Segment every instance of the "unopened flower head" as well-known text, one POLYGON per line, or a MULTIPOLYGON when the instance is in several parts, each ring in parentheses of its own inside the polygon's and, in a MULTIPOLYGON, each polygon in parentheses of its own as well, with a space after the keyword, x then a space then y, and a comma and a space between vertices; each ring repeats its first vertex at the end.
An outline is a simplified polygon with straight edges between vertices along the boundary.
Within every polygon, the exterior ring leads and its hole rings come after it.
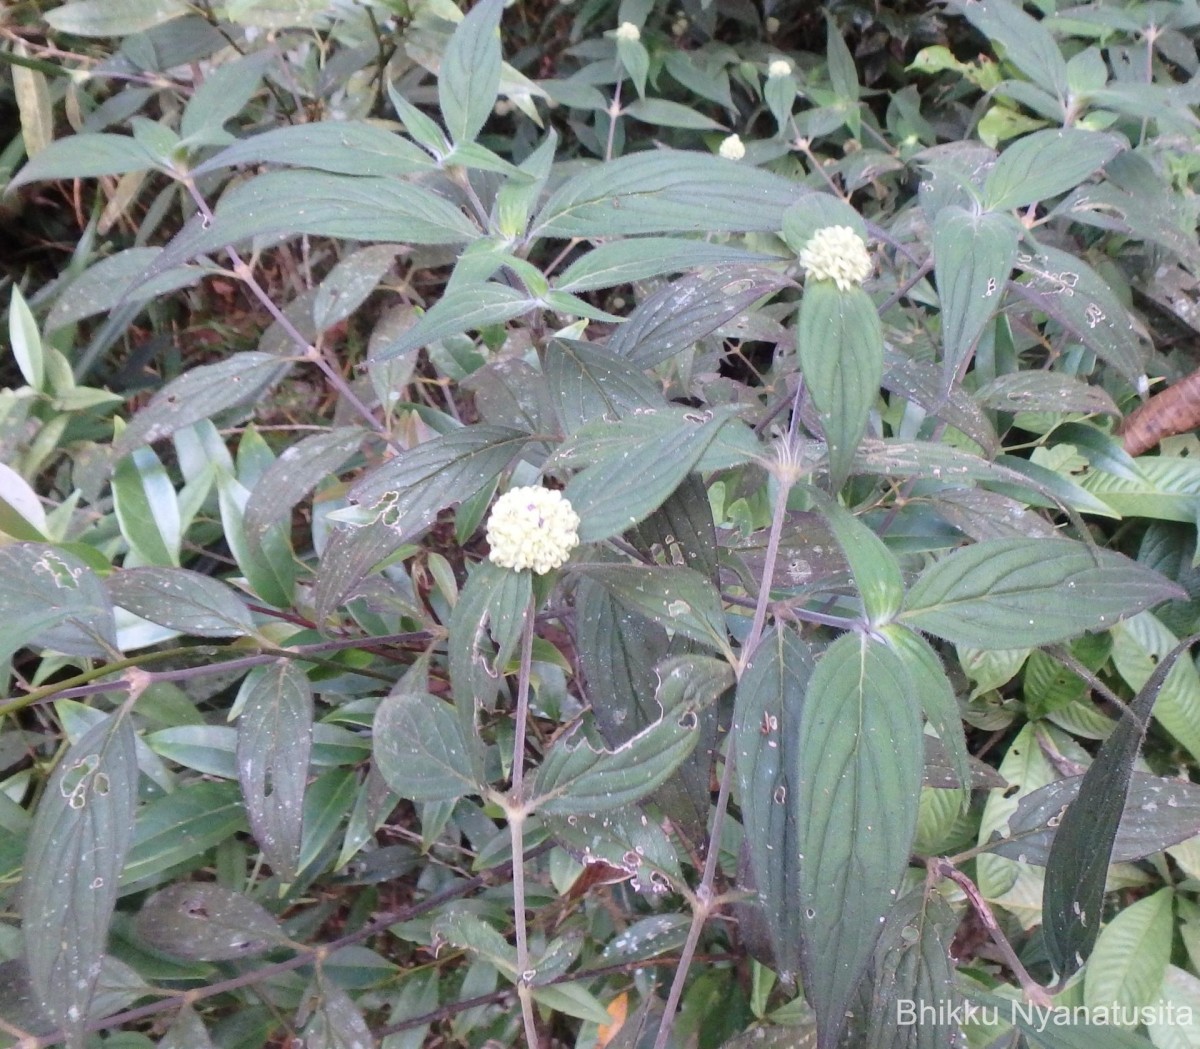
POLYGON ((764 25, 766 30, 769 35, 773 35, 779 31, 781 23, 778 17, 770 16, 765 19, 764 25))
POLYGON ((873 265, 865 243, 853 229, 847 226, 832 226, 818 230, 800 252, 799 262, 806 271, 808 279, 835 281, 840 290, 846 291, 853 286, 861 285, 872 273, 873 265))
POLYGON ((490 548, 489 559, 497 565, 517 571, 531 569, 537 574, 543 574, 563 565, 579 542, 577 530, 581 520, 561 492, 536 486, 513 488, 500 496, 493 507, 487 523, 486 535, 490 548))
POLYGON ((773 59, 769 64, 768 69, 768 77, 773 79, 785 77, 791 75, 793 68, 789 60, 782 58, 773 59))
POLYGON ((640 38, 640 29, 636 24, 627 21, 622 23, 616 31, 616 38, 619 40, 637 42, 640 38))
POLYGON ((735 133, 729 136, 722 141, 719 147, 718 152, 721 157, 731 160, 740 160, 745 157, 746 149, 738 134, 735 133))

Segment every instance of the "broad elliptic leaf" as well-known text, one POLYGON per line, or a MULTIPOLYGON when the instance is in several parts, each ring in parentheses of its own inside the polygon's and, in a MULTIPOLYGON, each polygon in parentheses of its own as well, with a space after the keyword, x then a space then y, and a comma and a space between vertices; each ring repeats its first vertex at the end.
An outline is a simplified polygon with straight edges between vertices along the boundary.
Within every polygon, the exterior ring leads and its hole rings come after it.
POLYGON ((504 6, 503 0, 483 0, 472 8, 455 29, 442 57, 438 79, 439 104, 451 139, 457 144, 473 142, 491 113, 500 83, 502 59, 498 29, 504 6))
POLYGON ((450 289, 414 324, 396 339, 374 350, 371 363, 377 364, 403 355, 449 336, 507 321, 528 312, 536 306, 537 300, 514 288, 499 283, 479 283, 450 289))
POLYGON ((659 386, 647 377, 643 370, 615 357, 604 348, 576 340, 552 339, 548 346, 543 366, 545 388, 555 406, 564 433, 570 434, 589 422, 619 418, 638 409, 654 409, 666 407, 659 386))
POLYGON ((469 738, 452 708, 432 695, 414 693, 395 693, 384 700, 375 716, 373 733, 375 762, 388 785, 399 796, 418 802, 449 801, 482 791, 482 758, 477 739, 469 738))
POLYGON ((771 271, 739 265, 728 265, 688 275, 663 287, 646 298, 608 339, 607 350, 614 356, 622 358, 641 368, 650 368, 689 348, 695 343, 741 315, 755 302, 787 285, 786 279, 771 271))
POLYGON ((841 291, 831 280, 807 282, 798 314, 797 341, 801 371, 825 433, 828 448, 831 489, 838 490, 850 472, 856 448, 866 431, 869 413, 879 394, 883 368, 883 336, 875 307, 867 293, 857 286, 841 291))
POLYGON ((188 14, 190 9, 185 0, 74 0, 45 13, 45 18, 58 32, 75 36, 92 37, 127 36, 143 32, 167 21, 188 14))
POLYGON ((1185 655, 1198 636, 1191 636, 1164 657, 1117 724, 1085 774, 1077 796, 1061 819, 1047 862, 1043 896, 1044 938, 1050 962, 1060 976, 1069 976, 1083 966, 1096 943, 1102 911, 1105 882, 1130 785, 1134 765, 1156 700, 1177 658, 1185 655))
POLYGON ((959 918, 938 892, 915 891, 902 899, 888 916, 876 951, 868 1034, 864 1049, 945 1049, 960 1034, 959 1026, 948 1019, 961 998, 949 949, 959 918), (938 1003, 938 1013, 910 1023, 904 1011, 922 1003, 938 1003))
POLYGON ((110 714, 86 731, 59 761, 41 799, 30 830, 21 886, 21 913, 25 953, 31 985, 43 1012, 67 1031, 71 1046, 81 1045, 81 1031, 101 970, 121 873, 132 838, 137 797, 138 768, 133 725, 128 712, 122 709, 110 714))
POLYGON ((0 665, 20 648, 30 644, 73 655, 88 656, 105 656, 118 646, 111 602, 95 574, 72 554, 52 546, 34 543, 14 543, 0 548, 0 665))
POLYGON ((729 422, 729 417, 717 415, 698 425, 656 435, 646 442, 614 447, 613 453, 596 461, 571 478, 563 493, 580 518, 579 537, 582 542, 594 542, 620 534, 646 518, 667 500, 697 465, 722 428, 729 422))
POLYGON ((570 265, 554 282, 555 290, 576 293, 640 281, 665 274, 732 264, 748 265, 772 262, 771 256, 751 252, 733 245, 711 244, 701 240, 667 237, 643 237, 623 239, 598 245, 570 265))
POLYGON ((1074 127, 1036 131, 1019 139, 1004 150, 988 175, 984 188, 984 204, 991 211, 999 212, 1024 207, 1071 190, 1128 146, 1120 136, 1074 127))
POLYGON ((560 736, 547 750, 531 792, 536 810, 555 816, 598 813, 630 806, 663 784, 694 748, 700 735, 700 712, 709 705, 730 685, 732 676, 727 665, 708 658, 698 670, 693 658, 674 664, 675 680, 669 671, 657 692, 662 707, 659 719, 612 750, 596 749, 577 730, 560 736))
POLYGON ((1025 411, 1036 412, 1103 414, 1120 417, 1120 413, 1110 395, 1101 387, 1067 374, 1038 369, 1011 373, 999 376, 976 391, 973 398, 984 407, 1013 413, 1025 411))
POLYGON ((800 889, 794 905, 799 907, 805 992, 817 1015, 819 1049, 836 1046, 846 1013, 875 948, 884 918, 894 906, 914 840, 922 778, 921 711, 904 660, 888 645, 863 634, 846 633, 833 643, 820 658, 809 682, 801 714, 795 791, 800 889))
POLYGON ((1002 299, 1015 260, 1021 228, 1010 216, 988 212, 977 214, 952 205, 940 210, 934 220, 933 245, 943 347, 943 378, 945 390, 950 389, 1002 299))
POLYGON ((137 916, 135 927, 139 938, 154 949, 173 956, 195 961, 232 960, 253 957, 288 942, 276 919, 262 906, 241 893, 212 882, 189 882, 170 886, 149 898, 137 916))
MULTIPOLYGON (((1140 860, 1200 834, 1200 786, 1189 782, 1133 772, 1110 859, 1113 864, 1140 860)), ((1063 813, 1078 795, 1083 776, 1072 776, 1047 785, 1024 796, 1015 814, 1008 818, 1008 835, 987 850, 991 853, 1045 867, 1063 813)))
POLYGON ((150 567, 135 567, 114 572, 105 583, 114 603, 142 618, 185 634, 212 637, 244 636, 254 632, 254 623, 248 608, 234 589, 218 580, 186 569, 150 567))
POLYGON ((113 455, 118 458, 145 444, 152 443, 229 408, 259 399, 284 376, 291 366, 290 362, 275 355, 256 351, 245 351, 214 364, 196 366, 159 390, 113 442, 113 455))
POLYGON ((758 894, 757 904, 769 930, 776 969, 782 974, 798 975, 800 960, 801 922, 795 902, 800 896, 800 849, 797 837, 797 811, 805 800, 799 796, 796 775, 800 735, 800 714, 814 662, 809 647, 793 629, 783 626, 765 635, 737 685, 731 738, 736 742, 736 774, 752 883, 758 894))
POLYGON ((285 882, 292 880, 298 871, 304 804, 312 745, 313 695, 307 676, 294 660, 282 659, 267 668, 257 668, 245 679, 237 701, 241 709, 237 729, 237 756, 238 777, 253 835, 274 872, 285 882))
POLYGON ((624 564, 587 564, 578 566, 579 573, 602 584, 624 605, 658 623, 669 631, 692 639, 728 655, 730 651, 719 593, 709 580, 689 568, 624 564))
POLYGON ((376 512, 376 519, 391 528, 397 536, 407 539, 432 524, 440 510, 468 499, 495 480, 531 437, 525 432, 506 427, 481 424, 456 429, 400 453, 370 473, 350 489, 350 499, 376 512))
POLYGON ((29 161, 11 181, 8 187, 13 188, 32 182, 60 179, 87 178, 122 174, 133 171, 150 169, 156 164, 146 149, 133 138, 123 135, 97 133, 73 135, 53 142, 29 161))
POLYGON ((1151 1006, 1157 1001, 1170 958, 1173 935, 1174 889, 1163 888, 1124 907, 1101 931, 1084 973, 1083 1002, 1090 1008, 1120 1008, 1128 1016, 1151 1006))
POLYGON ((434 168, 433 159, 404 137, 366 122, 333 120, 284 126, 239 140, 191 170, 194 177, 227 167, 266 163, 283 164, 337 174, 364 176, 394 177, 434 168))
POLYGON ((360 1008, 349 994, 325 975, 323 968, 318 967, 315 982, 315 991, 318 1001, 312 1016, 303 1029, 303 1043, 306 1049, 371 1049, 378 1044, 371 1032, 360 1008))
POLYGON ((774 233, 781 229, 783 212, 808 191, 798 184, 759 168, 730 164, 722 158, 697 152, 663 149, 635 153, 591 167, 567 180, 553 193, 533 222, 529 237, 586 238, 628 234, 761 231, 774 233))
POLYGON ((955 551, 925 570, 909 590, 905 608, 898 618, 905 625, 963 645, 981 649, 1007 649, 1039 646, 1065 640, 1091 630, 1106 628, 1128 615, 1183 593, 1173 582, 1119 554, 1067 539, 1046 539, 1033 542, 1023 538, 989 540, 955 551))

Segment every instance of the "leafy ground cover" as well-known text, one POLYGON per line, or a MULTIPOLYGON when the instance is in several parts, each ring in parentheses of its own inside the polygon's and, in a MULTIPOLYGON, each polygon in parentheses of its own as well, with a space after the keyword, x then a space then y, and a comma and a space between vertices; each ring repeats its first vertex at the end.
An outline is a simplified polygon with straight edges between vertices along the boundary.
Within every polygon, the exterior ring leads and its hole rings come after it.
POLYGON ((140 1047, 816 1046, 1173 1048, 1200 1045, 1200 675, 1188 649, 1199 631, 1197 386, 1200 7, 1191 2, 752 5, 726 0, 475 3, 465 12, 446 0, 72 0, 12 3, 0 15, 0 182, 7 339, 0 410, 0 1045, 140 1047))

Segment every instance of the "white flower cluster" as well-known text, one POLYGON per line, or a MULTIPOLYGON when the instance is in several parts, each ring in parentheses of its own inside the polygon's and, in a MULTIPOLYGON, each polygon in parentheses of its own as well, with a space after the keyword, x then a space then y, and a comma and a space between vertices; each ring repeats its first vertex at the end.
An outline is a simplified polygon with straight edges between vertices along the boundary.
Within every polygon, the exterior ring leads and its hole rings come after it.
POLYGON ((720 144, 718 151, 719 155, 723 158, 736 161, 743 159, 746 153, 746 149, 738 134, 732 134, 724 139, 720 144))
POLYGON ((782 58, 773 59, 769 64, 768 69, 768 77, 772 79, 781 78, 791 75, 793 68, 789 60, 782 58))
POLYGON ((636 24, 627 21, 622 23, 618 28, 615 35, 618 40, 630 41, 637 42, 640 38, 640 29, 636 24))
POLYGON ((853 229, 847 226, 832 226, 818 230, 800 252, 799 261, 810 279, 834 281, 840 290, 846 291, 852 286, 861 285, 872 273, 873 265, 865 243, 853 229))
POLYGON ((564 564, 579 541, 577 531, 580 521, 568 500, 558 491, 535 486, 512 488, 495 502, 487 523, 486 535, 490 548, 489 559, 497 565, 517 571, 529 569, 540 575, 564 564))

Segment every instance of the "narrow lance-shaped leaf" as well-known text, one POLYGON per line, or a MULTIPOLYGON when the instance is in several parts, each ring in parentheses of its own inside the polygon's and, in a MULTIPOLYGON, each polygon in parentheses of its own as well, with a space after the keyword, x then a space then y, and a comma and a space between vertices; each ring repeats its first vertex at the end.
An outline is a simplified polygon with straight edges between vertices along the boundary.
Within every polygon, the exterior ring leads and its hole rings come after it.
POLYGON ((900 609, 904 596, 904 585, 899 565, 891 551, 871 529, 851 513, 816 489, 810 489, 811 496, 816 502, 830 530, 845 556, 850 567, 852 578, 861 598, 868 625, 874 628, 888 623, 900 609))
POLYGON ((1060 976, 1069 976, 1081 967, 1094 947, 1099 931, 1105 881, 1130 784, 1134 763, 1144 738, 1155 701, 1174 664, 1200 637, 1192 634, 1164 657, 1107 739, 1082 780, 1077 798, 1067 808, 1049 852, 1043 896, 1044 934, 1049 959, 1060 976))
POLYGON ((373 723, 375 761, 388 786, 400 796, 418 802, 448 801, 481 791, 483 778, 482 761, 477 738, 468 738, 460 720, 446 703, 429 694, 412 692, 392 694, 380 706, 373 723))
POLYGON ((1183 593, 1165 577, 1113 551, 1097 549, 1069 539, 1045 539, 1032 542, 1022 537, 985 541, 954 552, 927 569, 910 588, 905 609, 898 618, 906 625, 976 649, 1004 649, 1032 647, 1065 640, 1091 630, 1109 626, 1128 615, 1183 593))
POLYGON ((241 636, 254 633, 254 623, 248 608, 233 588, 209 576, 179 568, 135 567, 114 572, 105 582, 114 603, 149 621, 189 634, 211 637, 241 636))
POLYGON ((943 378, 945 389, 949 390, 999 305, 1015 260, 1021 229, 1010 216, 992 213, 974 214, 963 208, 951 205, 941 209, 934 220, 933 245, 943 341, 943 378))
POLYGON ((30 981, 43 1011, 68 1032, 70 1045, 80 1045, 82 1029, 101 970, 122 867, 133 836, 138 770, 133 726, 127 711, 117 710, 89 729, 63 756, 49 782, 34 819, 24 865, 21 896, 21 915, 30 981))
POLYGON ((307 676, 293 660, 282 659, 270 667, 252 671, 244 684, 238 701, 242 709, 238 724, 237 751, 238 777, 252 830, 267 862, 284 881, 290 880, 297 873, 302 830, 303 810, 312 740, 313 698, 307 676))
POLYGON ((737 687, 732 734, 736 747, 736 772, 752 879, 770 935, 776 967, 781 974, 796 974, 800 961, 801 921, 794 902, 800 895, 800 849, 797 837, 798 787, 796 774, 800 736, 800 715, 814 662, 808 646, 792 629, 782 627, 765 635, 737 687))
POLYGON ((502 58, 498 30, 504 6, 503 0, 482 0, 466 16, 455 29, 446 48, 439 70, 438 91, 440 107, 452 140, 457 144, 473 142, 492 110, 500 82, 502 58))
POLYGON ((905 664, 891 648, 864 635, 844 634, 821 657, 811 678, 801 714, 797 768, 797 836, 804 977, 804 987, 818 1018, 818 1047, 829 1049, 837 1044, 845 1014, 872 955, 884 917, 895 903, 914 838, 922 777, 921 714, 905 664))
POLYGON ((818 280, 806 284, 798 315, 797 338, 800 367, 823 428, 828 447, 831 489, 838 490, 849 474, 856 449, 866 431, 870 409, 878 397, 883 368, 883 334, 874 305, 868 295, 858 286, 842 291, 832 281, 818 280))

